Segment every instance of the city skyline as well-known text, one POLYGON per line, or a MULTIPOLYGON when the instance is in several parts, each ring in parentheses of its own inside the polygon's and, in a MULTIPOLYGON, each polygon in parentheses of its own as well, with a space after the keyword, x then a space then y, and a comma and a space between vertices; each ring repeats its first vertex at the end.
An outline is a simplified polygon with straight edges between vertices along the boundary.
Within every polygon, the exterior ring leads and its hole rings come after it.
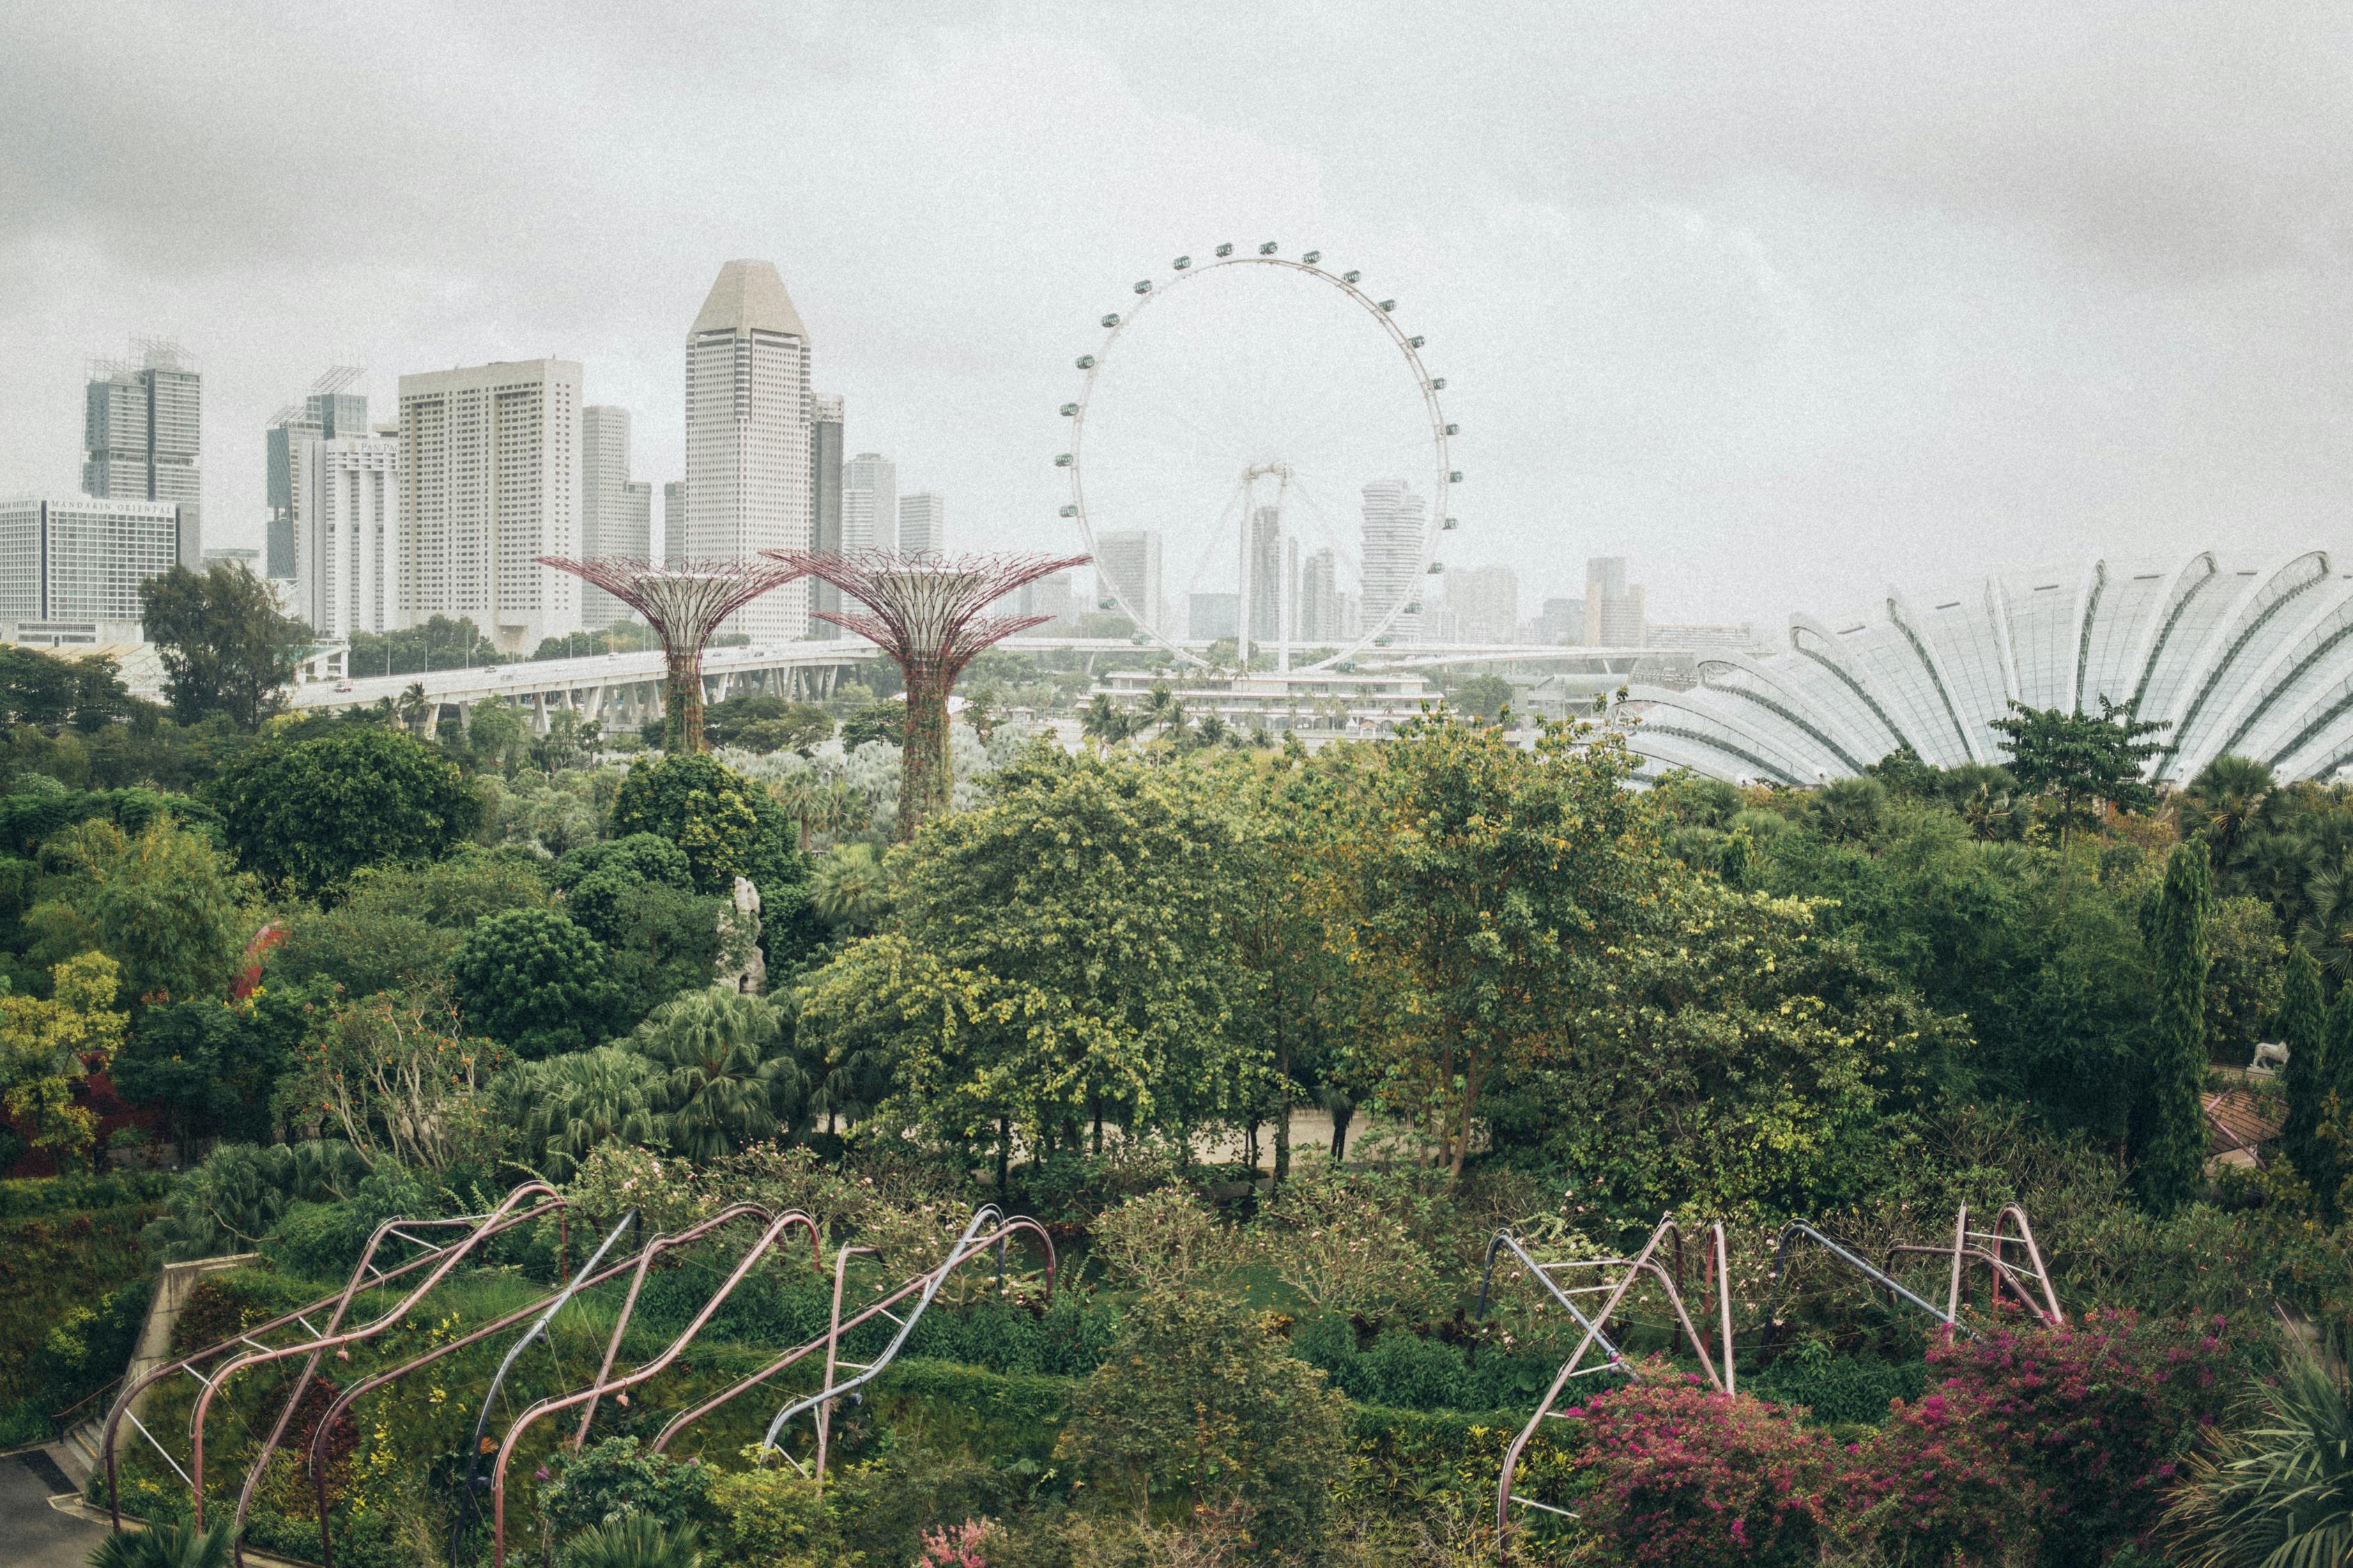
POLYGON ((2064 550, 2187 552, 2224 530, 2276 556, 2310 546, 2353 504, 2353 254, 2335 237, 2353 155, 2352 86, 2322 67, 2353 48, 2353 16, 2263 2, 2227 29, 2177 13, 2094 6, 1933 36, 1926 19, 1715 4, 1556 26, 1543 7, 1490 6, 1462 27, 1404 11, 1347 28, 1297 5, 1177 19, 1041 5, 943 23, 924 10, 860 18, 858 49, 784 12, 731 12, 735 46, 718 66, 652 16, 548 28, 524 14, 419 6, 393 52, 369 21, 226 2, 196 15, 101 2, 69 12, 20 6, 0 21, 0 173, 15 195, 0 225, 12 285, 0 307, 0 492, 76 489, 82 360, 135 333, 173 333, 205 363, 205 542, 259 547, 265 504, 250 434, 326 363, 367 363, 379 406, 402 374, 546 355, 584 363, 586 398, 634 411, 640 471, 659 483, 685 472, 677 335, 727 256, 774 259, 824 347, 820 383, 850 403, 854 448, 884 451, 957 500, 958 538, 977 546, 1071 548, 1050 463, 1076 355, 1134 280, 1220 241, 1321 247, 1394 294, 1442 374, 1466 470, 1450 564, 1518 564, 1532 597, 1576 595, 1588 556, 1641 559, 1662 613, 1695 620, 1759 618, 2064 550), (331 208, 285 175, 279 152, 330 122, 366 143, 331 208), (125 76, 109 40, 129 31, 170 56, 184 90, 167 101, 125 76), (1398 91, 1433 92, 1455 107, 1437 129, 1394 115, 1398 91))

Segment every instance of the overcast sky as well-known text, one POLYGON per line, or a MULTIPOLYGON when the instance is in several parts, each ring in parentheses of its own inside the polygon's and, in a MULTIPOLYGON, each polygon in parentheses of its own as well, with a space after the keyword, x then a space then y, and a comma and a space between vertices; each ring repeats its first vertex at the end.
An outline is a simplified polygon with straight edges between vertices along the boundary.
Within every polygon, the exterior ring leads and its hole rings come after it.
POLYGON ((849 447, 894 455, 903 488, 945 491, 954 543, 1060 546, 1058 416, 1099 317, 1176 254, 1271 238, 1361 269, 1428 345, 1461 435, 1451 563, 1515 564, 1528 615, 1546 593, 1577 589, 1588 553, 1630 554, 1658 620, 1781 616, 2095 550, 2127 557, 2213 546, 2259 555, 2344 542, 2352 478, 2353 7, 2318 4, 957 4, 290 5, 25 0, 0 7, 0 493, 76 484, 84 362, 137 333, 176 335, 205 364, 206 542, 259 543, 264 422, 330 362, 365 363, 378 418, 405 372, 550 354, 585 362, 589 398, 635 411, 639 479, 680 475, 683 332, 723 258, 776 260, 812 334, 818 386, 847 396, 849 447))

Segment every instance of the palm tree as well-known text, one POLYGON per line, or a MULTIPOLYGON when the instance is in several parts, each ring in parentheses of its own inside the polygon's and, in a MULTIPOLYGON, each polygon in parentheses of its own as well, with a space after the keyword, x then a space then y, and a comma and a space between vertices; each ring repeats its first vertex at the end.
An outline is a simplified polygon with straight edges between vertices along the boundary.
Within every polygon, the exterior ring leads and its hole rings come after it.
POLYGON ((115 1532, 107 1536, 90 1554, 91 1568, 226 1568, 231 1560, 232 1521, 225 1519, 200 1533, 181 1523, 163 1523, 146 1529, 115 1532))
POLYGON ((1108 693, 1097 692, 1082 713, 1081 722, 1082 733, 1095 744, 1099 752, 1131 737, 1138 729, 1136 716, 1114 702, 1108 693))
POLYGON ((675 998, 651 1015, 628 1041, 628 1047, 653 1067, 647 1100, 658 1115, 666 1141, 677 1153, 694 1160, 709 1160, 786 1131, 801 1113, 807 1092, 807 1077, 795 1053, 792 1034, 781 1007, 767 999, 719 986, 675 998))
POLYGON ((2193 1568, 2322 1568, 2353 1561, 2353 1388, 2349 1390, 2341 1330, 2321 1349, 2299 1347, 2273 1380, 2253 1386, 2241 1426, 2221 1435, 2211 1451, 2195 1456, 2166 1521, 2176 1531, 2177 1561, 2193 1568))
POLYGON ((2353 867, 2342 865, 2314 875, 2306 884, 2306 894, 2309 913, 2298 927, 2297 939, 2311 952, 2323 969, 2340 982, 2353 977, 2353 867))
POLYGON ((838 847, 820 862, 811 879, 809 889, 810 907, 829 922, 854 931, 871 930, 890 909, 891 883, 881 847, 866 842, 838 847))
POLYGON ((403 724, 414 734, 422 735, 427 716, 433 706, 428 702, 423 683, 418 681, 413 683, 400 693, 396 702, 396 710, 403 724))
POLYGON ((689 1523, 668 1528, 644 1513, 630 1513, 580 1531, 566 1543, 561 1556, 569 1568, 700 1568, 703 1559, 695 1528, 689 1523))
POLYGON ((1181 700, 1165 682, 1155 683, 1150 689, 1138 728, 1145 731, 1158 725, 1164 734, 1183 727, 1186 721, 1186 710, 1181 700))
POLYGON ((2204 832, 2212 847, 2218 867, 2229 865, 2240 841, 2272 791, 2274 781, 2271 768, 2260 760, 2227 753, 2211 760, 2181 793, 2179 810, 2185 831, 2204 832))
POLYGON ((521 1131, 526 1151, 537 1153, 541 1173, 557 1180, 568 1179, 594 1149, 609 1142, 651 1143, 660 1136, 649 1101, 655 1070, 645 1056, 608 1045, 523 1065, 494 1079, 492 1091, 501 1124, 521 1131))

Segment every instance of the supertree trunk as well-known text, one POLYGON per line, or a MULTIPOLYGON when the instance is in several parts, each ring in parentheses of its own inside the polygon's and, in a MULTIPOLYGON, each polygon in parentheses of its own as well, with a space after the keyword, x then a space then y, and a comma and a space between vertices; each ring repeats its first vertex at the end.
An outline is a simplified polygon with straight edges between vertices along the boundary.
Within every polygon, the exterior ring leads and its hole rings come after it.
POLYGON ((536 562, 580 576, 636 610, 660 638, 664 655, 664 737, 666 749, 676 755, 701 751, 703 741, 702 654, 724 619, 761 595, 806 574, 786 562, 763 558, 700 560, 670 563, 617 556, 578 560, 546 555, 536 562))
POLYGON ((1051 616, 983 615, 990 604, 1028 583, 1091 559, 997 554, 954 557, 869 551, 845 555, 803 552, 768 552, 771 557, 799 574, 817 576, 869 607, 870 614, 813 613, 872 642, 899 666, 905 686, 906 711, 902 749, 902 784, 896 835, 902 841, 913 837, 924 820, 947 809, 952 800, 953 773, 947 704, 955 681, 973 658, 1001 638, 1050 620, 1051 616))

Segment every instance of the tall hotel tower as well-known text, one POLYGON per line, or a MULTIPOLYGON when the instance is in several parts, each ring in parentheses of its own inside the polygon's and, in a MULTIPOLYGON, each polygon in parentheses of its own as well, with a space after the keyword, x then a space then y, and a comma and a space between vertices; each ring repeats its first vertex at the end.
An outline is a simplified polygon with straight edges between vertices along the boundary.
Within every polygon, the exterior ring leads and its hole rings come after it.
POLYGON ((576 362, 538 359, 400 376, 400 618, 394 625, 420 623, 436 614, 471 618, 502 652, 530 655, 543 638, 581 630, 580 579, 536 563, 537 556, 579 554, 582 366, 576 362))
MULTIPOLYGON (((1425 501, 1404 480, 1383 480, 1365 485, 1362 493, 1362 563, 1363 616, 1366 628, 1379 625, 1401 601, 1410 606, 1418 605, 1419 584, 1417 577, 1426 527, 1425 501)), ((1390 623, 1386 636, 1395 643, 1419 641, 1420 616, 1409 610, 1390 623)))
MULTIPOLYGON (((690 331, 686 347, 686 557, 741 560, 766 548, 812 548, 815 519, 809 338, 773 263, 742 259, 725 262, 690 331)), ((801 580, 769 592, 730 618, 726 629, 746 634, 756 642, 800 638, 809 624, 807 584, 801 580)))

